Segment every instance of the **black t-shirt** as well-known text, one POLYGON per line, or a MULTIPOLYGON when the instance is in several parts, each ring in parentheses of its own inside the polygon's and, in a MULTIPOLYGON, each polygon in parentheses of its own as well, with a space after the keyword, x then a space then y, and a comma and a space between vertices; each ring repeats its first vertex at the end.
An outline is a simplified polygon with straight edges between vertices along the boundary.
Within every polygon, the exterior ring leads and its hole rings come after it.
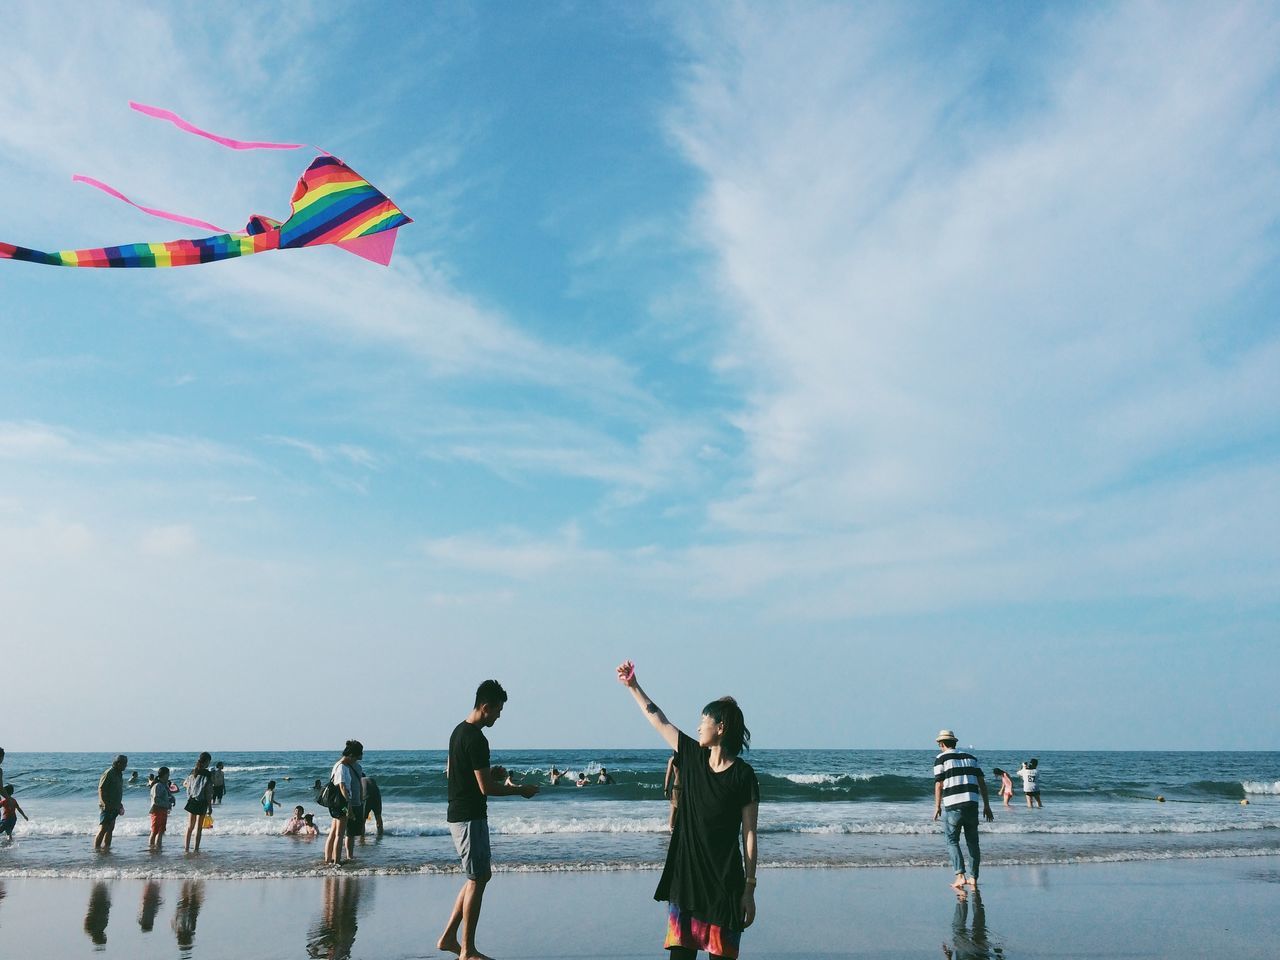
POLYGON ((477 782, 475 771, 490 769, 490 751, 488 741, 479 727, 467 721, 457 724, 450 738, 448 772, 448 801, 447 820, 452 823, 463 822, 487 818, 487 801, 477 782))
POLYGON ((654 900, 673 902, 697 918, 733 930, 742 930, 741 903, 745 881, 740 845, 743 808, 759 800, 758 782, 752 766, 740 758, 727 770, 717 773, 709 768, 709 751, 681 732, 676 753, 680 777, 681 794, 664 870, 654 900))

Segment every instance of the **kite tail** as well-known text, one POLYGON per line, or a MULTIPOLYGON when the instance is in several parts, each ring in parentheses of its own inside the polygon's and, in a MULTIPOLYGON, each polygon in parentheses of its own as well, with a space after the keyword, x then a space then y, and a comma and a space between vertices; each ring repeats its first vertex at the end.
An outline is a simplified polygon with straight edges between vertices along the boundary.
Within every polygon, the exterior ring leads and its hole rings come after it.
MULTIPOLYGON (((134 110, 148 116, 170 122, 182 130, 205 138, 232 149, 240 150, 261 149, 288 150, 299 149, 308 145, 302 144, 255 141, 244 141, 215 134, 195 126, 171 111, 165 109, 130 101, 129 106, 134 110)), ((204 221, 156 208, 147 207, 133 201, 116 189, 94 178, 75 173, 72 179, 92 186, 150 215, 197 228, 226 233, 226 228, 204 221)))
POLYGON ((255 141, 242 141, 215 134, 197 127, 170 111, 160 108, 130 101, 129 106, 134 110, 157 119, 169 121, 185 132, 200 136, 229 148, 239 150, 262 149, 287 150, 299 149, 309 145, 305 144, 255 141))
POLYGON ((225 228, 197 219, 159 209, 141 205, 133 201, 122 193, 106 184, 94 178, 79 174, 74 174, 71 180, 92 186, 152 216, 190 226, 222 233, 229 232, 225 228))

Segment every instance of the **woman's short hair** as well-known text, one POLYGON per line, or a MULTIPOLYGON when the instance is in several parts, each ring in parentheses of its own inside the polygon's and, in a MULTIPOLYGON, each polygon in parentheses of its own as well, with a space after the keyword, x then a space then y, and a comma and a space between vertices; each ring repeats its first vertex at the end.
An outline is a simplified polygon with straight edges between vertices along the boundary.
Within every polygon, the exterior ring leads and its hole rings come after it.
POLYGON ((701 713, 725 727, 721 748, 735 758, 750 747, 751 734, 745 723, 743 712, 733 697, 725 696, 706 705, 701 713))
POLYGON ((364 750, 363 745, 360 741, 352 739, 347 741, 342 752, 343 757, 358 757, 362 756, 364 750))

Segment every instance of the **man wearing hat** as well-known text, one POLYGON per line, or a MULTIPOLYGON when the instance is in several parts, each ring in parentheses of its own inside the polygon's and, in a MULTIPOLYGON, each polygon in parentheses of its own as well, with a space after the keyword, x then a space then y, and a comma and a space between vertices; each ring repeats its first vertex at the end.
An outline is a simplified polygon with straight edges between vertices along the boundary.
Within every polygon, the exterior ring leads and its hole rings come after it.
POLYGON ((981 796, 982 814, 988 823, 995 819, 990 805, 983 772, 975 758, 969 754, 956 750, 958 739, 952 730, 942 729, 935 740, 942 749, 934 761, 935 790, 934 820, 942 818, 955 878, 952 886, 961 890, 966 884, 977 887, 981 859, 978 832, 978 801, 981 796), (967 878, 964 858, 959 842, 962 829, 968 850, 970 871, 967 878))

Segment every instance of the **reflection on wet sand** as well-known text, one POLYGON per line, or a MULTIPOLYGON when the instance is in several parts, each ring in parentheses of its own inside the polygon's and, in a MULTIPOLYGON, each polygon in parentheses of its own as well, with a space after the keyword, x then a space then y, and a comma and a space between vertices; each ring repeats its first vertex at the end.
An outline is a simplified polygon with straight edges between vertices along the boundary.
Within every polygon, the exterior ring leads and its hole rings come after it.
POLYGON ((92 885, 84 922, 84 929, 98 950, 103 949, 107 942, 106 932, 111 904, 109 887, 106 882, 99 881, 92 885))
POLYGON ((172 924, 181 956, 185 958, 191 955, 199 913, 204 901, 204 882, 200 880, 183 881, 172 924))
POLYGON ((153 930, 156 916, 159 908, 163 902, 161 895, 161 886, 158 881, 150 880, 144 884, 138 920, 142 932, 148 933, 153 930))
POLYGON ((987 927, 986 913, 980 891, 973 889, 958 892, 952 919, 952 944, 943 944, 942 951, 949 960, 1000 960, 1005 957, 1003 948, 991 942, 987 927), (972 922, 970 925, 970 913, 972 903, 972 922))
POLYGON ((329 960, 346 960, 350 958, 357 932, 357 916, 361 892, 360 877, 328 876, 324 881, 322 916, 312 928, 306 946, 308 957, 329 960))

